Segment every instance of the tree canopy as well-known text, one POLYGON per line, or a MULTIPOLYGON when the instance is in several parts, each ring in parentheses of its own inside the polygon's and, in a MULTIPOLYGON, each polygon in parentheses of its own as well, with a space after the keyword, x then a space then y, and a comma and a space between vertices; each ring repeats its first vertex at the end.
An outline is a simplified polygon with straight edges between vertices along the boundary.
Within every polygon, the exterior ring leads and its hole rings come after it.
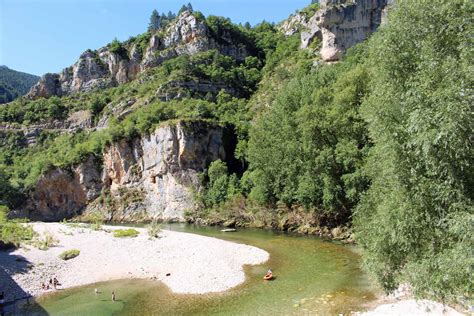
POLYGON ((399 1, 390 16, 390 23, 378 31, 369 42, 370 93, 362 105, 362 115, 368 124, 369 134, 374 143, 365 168, 372 184, 357 208, 356 217, 357 238, 363 248, 366 267, 374 274, 387 291, 393 290, 401 282, 410 282, 417 294, 445 299, 454 299, 473 290, 472 276, 474 236, 472 232, 474 227, 473 186, 474 177, 472 128, 474 124, 472 87, 474 77, 472 72, 473 48, 472 42, 474 3, 468 0, 407 0, 399 1))

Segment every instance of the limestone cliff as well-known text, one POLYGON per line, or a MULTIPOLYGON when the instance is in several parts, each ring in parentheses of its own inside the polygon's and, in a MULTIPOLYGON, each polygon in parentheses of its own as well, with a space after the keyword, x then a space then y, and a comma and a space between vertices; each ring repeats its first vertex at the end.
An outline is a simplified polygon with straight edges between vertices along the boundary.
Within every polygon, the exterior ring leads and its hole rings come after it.
POLYGON ((285 24, 285 33, 290 35, 296 31, 301 30, 301 47, 306 49, 316 37, 322 44, 320 52, 321 58, 325 61, 335 61, 339 60, 347 49, 367 39, 381 24, 386 15, 387 6, 393 3, 393 0, 321 0, 320 3, 321 8, 306 22, 302 17, 295 16, 285 24))
POLYGON ((38 181, 37 185, 31 193, 25 207, 20 211, 15 211, 12 215, 18 217, 26 217, 33 220, 52 221, 57 221, 77 215, 84 209, 87 204, 99 196, 102 185, 100 178, 100 167, 98 161, 92 157, 75 167, 66 169, 56 168, 45 173, 38 181))
POLYGON ((191 55, 200 52, 216 49, 222 53, 238 60, 244 60, 249 54, 247 47, 229 34, 214 34, 204 21, 200 20, 189 11, 185 11, 173 22, 164 29, 151 36, 147 46, 143 52, 135 42, 119 50, 112 49, 110 45, 96 51, 88 50, 82 54, 75 64, 65 69, 59 74, 46 74, 41 79, 29 92, 28 97, 34 99, 41 97, 47 97, 55 95, 60 96, 82 91, 88 91, 99 88, 114 86, 128 82, 136 78, 138 74, 148 69, 159 65, 169 59, 185 54, 191 55))
POLYGON ((103 152, 102 163, 90 157, 86 162, 67 170, 57 168, 48 172, 41 177, 31 194, 26 207, 27 211, 16 215, 38 220, 54 221, 84 213, 100 213, 106 219, 117 221, 140 221, 154 218, 166 220, 183 220, 185 211, 195 208, 194 192, 200 190, 199 174, 214 160, 226 158, 224 147, 224 128, 197 120, 196 122, 179 122, 160 127, 149 135, 129 141, 123 140, 112 144, 103 152))
MULTIPOLYGON (((114 144, 107 149, 104 155, 104 170, 102 179, 105 186, 110 189, 112 197, 119 197, 124 194, 124 190, 143 190, 143 200, 138 202, 140 210, 146 210, 146 214, 140 215, 149 218, 158 218, 170 220, 182 220, 185 211, 194 209, 193 191, 199 190, 200 184, 198 176, 212 161, 225 158, 223 139, 223 129, 203 122, 180 122, 180 123, 159 128, 150 135, 130 142, 122 141, 114 144)), ((129 220, 137 214, 136 205, 132 211, 124 207, 120 213, 109 214, 110 219, 129 220)))

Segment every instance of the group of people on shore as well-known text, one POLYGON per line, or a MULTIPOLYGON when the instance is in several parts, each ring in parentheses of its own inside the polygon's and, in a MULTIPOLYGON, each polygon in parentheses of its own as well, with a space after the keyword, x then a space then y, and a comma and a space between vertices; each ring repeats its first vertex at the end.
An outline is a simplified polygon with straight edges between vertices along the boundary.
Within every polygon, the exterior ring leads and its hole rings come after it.
POLYGON ((46 284, 44 283, 41 284, 41 288, 46 291, 51 289, 54 288, 56 290, 58 286, 60 286, 61 285, 57 279, 56 277, 49 279, 49 283, 46 284))

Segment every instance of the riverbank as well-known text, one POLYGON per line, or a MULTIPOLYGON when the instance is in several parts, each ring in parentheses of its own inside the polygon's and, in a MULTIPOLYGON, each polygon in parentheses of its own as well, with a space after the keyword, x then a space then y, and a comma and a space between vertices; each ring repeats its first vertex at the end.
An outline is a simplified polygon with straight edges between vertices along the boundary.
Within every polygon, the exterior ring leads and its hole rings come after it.
POLYGON ((369 311, 365 312, 356 313, 356 316, 385 316, 389 315, 396 316, 410 315, 417 316, 462 316, 464 314, 448 306, 441 303, 425 299, 421 300, 416 300, 414 299, 409 286, 405 284, 400 286, 397 290, 390 294, 381 296, 369 305, 369 311))
POLYGON ((425 300, 406 299, 404 300, 384 304, 377 306, 374 310, 357 314, 360 316, 395 316, 399 315, 426 316, 462 316, 463 314, 459 312, 448 306, 433 301, 425 300))
POLYGON ((0 275, 0 291, 5 291, 7 302, 28 295, 37 296, 51 292, 41 289, 41 283, 48 283, 50 278, 56 277, 61 284, 60 289, 64 289, 98 282, 121 279, 151 279, 161 281, 176 293, 200 294, 225 291, 245 281, 243 266, 263 263, 269 259, 269 253, 255 247, 192 234, 169 231, 161 231, 158 238, 150 238, 145 228, 135 228, 140 234, 136 237, 117 238, 113 236, 113 230, 124 228, 115 226, 104 226, 98 231, 79 225, 72 225, 56 223, 33 223, 34 230, 43 235, 48 234, 57 240, 57 245, 46 250, 40 250, 31 246, 21 248, 9 253, 0 251, 0 266, 6 273, 0 275), (59 258, 62 251, 77 249, 81 251, 78 257, 66 261, 59 258))
POLYGON ((297 206, 291 208, 280 203, 273 208, 269 208, 258 205, 244 198, 238 197, 227 202, 223 205, 213 209, 206 209, 202 208, 186 214, 185 218, 188 223, 206 226, 221 226, 233 228, 246 228, 269 229, 276 231, 321 237, 343 242, 347 244, 355 244, 355 238, 350 226, 347 215, 342 215, 335 217, 323 215, 317 212, 307 210, 303 207, 297 206))

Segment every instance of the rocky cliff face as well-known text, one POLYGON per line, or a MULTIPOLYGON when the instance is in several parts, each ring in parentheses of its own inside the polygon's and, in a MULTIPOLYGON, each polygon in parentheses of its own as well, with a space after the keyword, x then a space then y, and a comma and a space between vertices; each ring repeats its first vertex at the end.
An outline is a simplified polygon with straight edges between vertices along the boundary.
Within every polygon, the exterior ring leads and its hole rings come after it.
POLYGON ((167 220, 183 220, 185 211, 195 208, 193 193, 200 190, 200 182, 198 176, 212 161, 226 158, 224 147, 224 128, 204 122, 181 122, 157 128, 151 135, 129 141, 124 140, 113 144, 106 149, 101 164, 91 157, 85 162, 69 170, 55 169, 43 175, 30 196, 27 207, 27 214, 17 214, 36 220, 54 221, 84 213, 100 213, 107 219, 117 221, 139 221, 153 218, 167 220))
POLYGON ((36 188, 32 191, 24 209, 20 212, 16 212, 15 216, 29 218, 33 220, 52 221, 58 221, 66 218, 70 218, 81 213, 88 203, 92 201, 99 196, 102 186, 100 179, 100 164, 91 156, 87 161, 68 170, 57 168, 48 172, 41 177, 38 182, 36 188))
POLYGON ((138 74, 148 69, 159 65, 169 59, 185 54, 190 55, 209 50, 215 49, 238 60, 244 60, 249 54, 246 47, 228 34, 224 34, 216 38, 205 22, 198 19, 190 11, 185 11, 162 32, 152 35, 146 48, 143 53, 135 43, 118 52, 114 51, 108 46, 95 51, 89 50, 83 53, 75 64, 65 69, 59 74, 47 74, 30 90, 28 97, 35 99, 41 97, 47 97, 55 95, 60 96, 82 91, 88 91, 99 88, 103 88, 125 83, 135 79, 138 74))
MULTIPOLYGON (((142 201, 138 201, 138 208, 145 210, 147 218, 158 218, 170 220, 183 220, 184 211, 194 209, 193 191, 200 190, 200 183, 198 176, 212 161, 225 158, 223 142, 223 129, 203 122, 182 122, 177 124, 159 128, 150 135, 130 142, 122 141, 114 144, 108 148, 104 155, 104 163, 103 182, 106 188, 110 188, 111 195, 117 197, 124 194, 124 189, 135 191, 142 190, 142 201)), ((127 220, 136 215, 137 204, 130 209, 124 208, 121 212, 108 215, 114 219, 127 220)))
POLYGON ((339 60, 347 49, 363 41, 381 25, 383 16, 386 15, 386 10, 388 3, 393 2, 389 0, 320 0, 321 9, 305 24, 304 29, 301 34, 302 44, 302 48, 307 48, 316 37, 322 42, 322 47, 320 51, 321 57, 324 61, 335 61, 339 60))
POLYGON ((291 16, 280 25, 279 28, 280 32, 284 34, 285 36, 289 36, 293 35, 298 32, 304 27, 306 26, 308 21, 308 16, 305 14, 300 12, 291 16))

